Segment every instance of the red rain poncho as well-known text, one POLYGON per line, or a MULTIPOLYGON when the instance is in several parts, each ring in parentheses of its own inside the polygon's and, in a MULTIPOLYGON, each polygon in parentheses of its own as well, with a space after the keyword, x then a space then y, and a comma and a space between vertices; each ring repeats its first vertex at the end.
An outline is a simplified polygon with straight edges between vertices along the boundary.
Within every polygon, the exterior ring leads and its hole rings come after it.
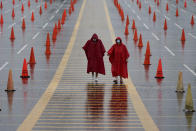
POLYGON ((108 50, 109 59, 112 65, 111 69, 113 77, 120 76, 124 78, 128 78, 127 63, 127 59, 129 58, 129 54, 127 49, 125 45, 122 42, 121 38, 119 37, 117 38, 116 39, 116 40, 119 39, 121 40, 121 44, 115 44, 111 47, 109 51, 108 50))
POLYGON ((105 51, 104 45, 103 45, 101 40, 99 39, 98 38, 97 34, 93 34, 92 38, 86 42, 86 43, 83 48, 85 52, 88 62, 87 69, 87 73, 92 72, 100 73, 101 74, 105 75, 105 70, 103 58, 105 51), (94 43, 93 39, 97 39, 96 43, 95 41, 94 43))

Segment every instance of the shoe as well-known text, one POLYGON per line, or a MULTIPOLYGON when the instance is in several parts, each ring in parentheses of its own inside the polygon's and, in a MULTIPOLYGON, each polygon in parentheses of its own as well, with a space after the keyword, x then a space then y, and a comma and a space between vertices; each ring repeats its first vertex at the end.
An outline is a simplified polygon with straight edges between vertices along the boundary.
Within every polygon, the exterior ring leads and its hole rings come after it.
POLYGON ((98 82, 98 78, 95 78, 95 82, 98 82))

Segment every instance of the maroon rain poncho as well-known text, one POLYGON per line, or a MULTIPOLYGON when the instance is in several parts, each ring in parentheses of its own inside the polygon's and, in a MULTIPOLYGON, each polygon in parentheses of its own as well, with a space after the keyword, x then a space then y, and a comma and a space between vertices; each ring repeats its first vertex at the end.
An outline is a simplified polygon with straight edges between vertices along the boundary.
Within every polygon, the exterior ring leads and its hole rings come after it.
POLYGON ((120 44, 115 44, 111 47, 109 51, 108 50, 109 59, 112 65, 111 69, 113 77, 120 76, 124 78, 128 78, 127 64, 127 60, 129 56, 128 50, 127 50, 126 46, 122 43, 122 41, 120 37, 117 37, 116 40, 119 39, 121 42, 120 44))
POLYGON ((99 39, 98 38, 97 34, 93 34, 92 38, 86 42, 86 43, 83 48, 85 52, 88 62, 87 71, 87 73, 92 72, 100 73, 101 74, 105 75, 105 70, 103 58, 105 51, 104 45, 103 45, 101 40, 99 39), (96 39, 96 41, 93 41, 93 39, 96 39))

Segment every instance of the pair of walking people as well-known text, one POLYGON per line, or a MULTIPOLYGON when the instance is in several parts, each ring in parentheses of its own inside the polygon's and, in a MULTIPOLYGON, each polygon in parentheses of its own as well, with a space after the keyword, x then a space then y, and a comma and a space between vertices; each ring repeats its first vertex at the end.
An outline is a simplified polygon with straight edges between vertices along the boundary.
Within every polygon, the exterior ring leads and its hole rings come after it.
MULTIPOLYGON (((87 73, 92 73, 92 77, 97 83, 98 79, 98 74, 102 74, 105 75, 105 70, 103 58, 106 51, 105 52, 105 48, 101 40, 99 39, 97 34, 93 34, 92 38, 86 42, 86 43, 83 47, 84 50, 88 61, 87 68, 87 73)), ((117 37, 115 41, 115 44, 111 47, 107 53, 108 57, 109 55, 109 60, 111 64, 111 68, 112 76, 115 77, 114 83, 118 83, 118 77, 120 77, 120 83, 124 83, 123 82, 122 78, 128 78, 127 63, 128 63, 129 53, 126 47, 122 42, 122 39, 119 37, 117 37)))

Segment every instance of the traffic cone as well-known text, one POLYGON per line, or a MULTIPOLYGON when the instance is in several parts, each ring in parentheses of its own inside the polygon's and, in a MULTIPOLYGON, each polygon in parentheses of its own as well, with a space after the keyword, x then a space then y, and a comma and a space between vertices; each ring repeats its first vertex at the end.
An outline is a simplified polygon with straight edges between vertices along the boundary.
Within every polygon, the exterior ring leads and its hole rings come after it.
POLYGON ((0 24, 2 25, 4 23, 3 16, 1 13, 0 24))
POLYGON ((167 22, 165 18, 164 26, 164 30, 167 30, 167 22))
POLYGON ((149 55, 145 55, 144 64, 142 65, 151 65, 150 62, 150 56, 149 55))
POLYGON ((143 47, 142 36, 140 33, 139 40, 138 47, 143 47))
POLYGON ((148 40, 147 42, 146 51, 145 55, 147 55, 151 56, 150 45, 148 40))
POLYGON ((23 14, 24 11, 24 4, 22 2, 22 5, 21 10, 23 14))
POLYGON ((183 28, 182 30, 181 41, 185 41, 186 40, 185 37, 185 33, 183 28))
POLYGON ((45 56, 46 55, 50 55, 51 54, 50 47, 51 46, 46 46, 45 56))
POLYGON ((137 29, 135 29, 134 34, 133 40, 136 41, 138 40, 137 31, 137 29))
POLYGON ((35 0, 36 3, 38 3, 38 0, 35 0))
POLYGON ((26 27, 25 20, 23 17, 22 26, 23 31, 26 27))
POLYGON ((184 93, 182 92, 184 92, 183 79, 182 72, 179 72, 177 85, 176 92, 184 93))
POLYGON ((12 4, 15 5, 15 0, 12 0, 12 4))
POLYGON ((12 12, 12 18, 16 17, 15 16, 15 12, 13 7, 12 12))
POLYGON ((156 19, 156 13, 154 11, 153 16, 153 20, 155 23, 156 19))
POLYGON ((166 11, 168 12, 169 11, 169 7, 167 2, 166 7, 166 11))
POLYGON ((14 88, 14 86, 12 76, 12 70, 10 68, 9 72, 7 85, 7 89, 4 91, 11 92, 16 91, 14 88))
POLYGON ((162 66, 161 57, 159 60, 157 71, 155 78, 162 79, 164 78, 162 70, 162 66))
POLYGON ((194 25, 194 16, 192 14, 191 21, 191 25, 194 25))
POLYGON ((61 27, 61 22, 59 18, 58 23, 58 27, 57 27, 60 31, 61 27))
POLYGON ((52 4, 52 0, 50 0, 50 4, 52 4))
POLYGON ((135 22, 135 20, 133 18, 132 25, 132 29, 136 29, 135 22))
POLYGON ((129 20, 129 16, 127 14, 126 25, 129 25, 130 24, 129 20))
POLYGON ((186 97, 185 103, 185 107, 184 111, 187 112, 195 112, 194 107, 192 96, 191 88, 191 84, 189 83, 188 85, 186 97))
POLYGON ((176 0, 176 4, 178 4, 178 0, 176 0))
POLYGON ((34 22, 34 12, 32 10, 31 21, 34 22))
POLYGON ((69 7, 69 16, 70 16, 72 12, 71 7, 69 7))
POLYGON ((141 9, 141 0, 139 3, 139 9, 141 9))
POLYGON ((15 39, 14 30, 14 28, 12 26, 11 32, 10 39, 13 40, 15 39))
POLYGON ((148 13, 151 14, 151 6, 149 5, 148 13))
POLYGON ((28 64, 36 64, 35 56, 34 55, 34 50, 32 46, 31 49, 30 58, 28 64))
POLYGON ((27 63, 25 57, 24 59, 23 66, 22 73, 20 77, 23 79, 24 78, 30 78, 30 76, 28 74, 27 63))
POLYGON ((121 10, 120 14, 121 18, 122 23, 124 20, 124 14, 123 10, 121 10))
POLYGON ((45 0, 44 8, 47 9, 47 2, 45 0))
POLYGON ((125 27, 125 32, 124 33, 125 35, 129 35, 128 26, 127 24, 125 27))
POLYGON ((178 9, 177 7, 176 10, 176 17, 179 16, 178 9))
POLYGON ((46 41, 46 46, 50 46, 50 35, 48 31, 46 41))
POLYGON ((40 6, 40 11, 39 9, 40 16, 42 13, 42 6, 40 6))
POLYGON ((52 37, 53 42, 56 40, 57 32, 56 28, 54 26, 52 37))
POLYGON ((0 4, 0 9, 3 9, 3 5, 2 0, 0 4))
POLYGON ((28 0, 28 5, 29 9, 30 7, 31 3, 30 5, 30 0, 28 0))
POLYGON ((188 7, 187 6, 187 4, 186 0, 184 2, 184 8, 188 7))
POLYGON ((74 5, 72 1, 71 4, 71 9, 73 13, 75 9, 74 10, 74 5))

